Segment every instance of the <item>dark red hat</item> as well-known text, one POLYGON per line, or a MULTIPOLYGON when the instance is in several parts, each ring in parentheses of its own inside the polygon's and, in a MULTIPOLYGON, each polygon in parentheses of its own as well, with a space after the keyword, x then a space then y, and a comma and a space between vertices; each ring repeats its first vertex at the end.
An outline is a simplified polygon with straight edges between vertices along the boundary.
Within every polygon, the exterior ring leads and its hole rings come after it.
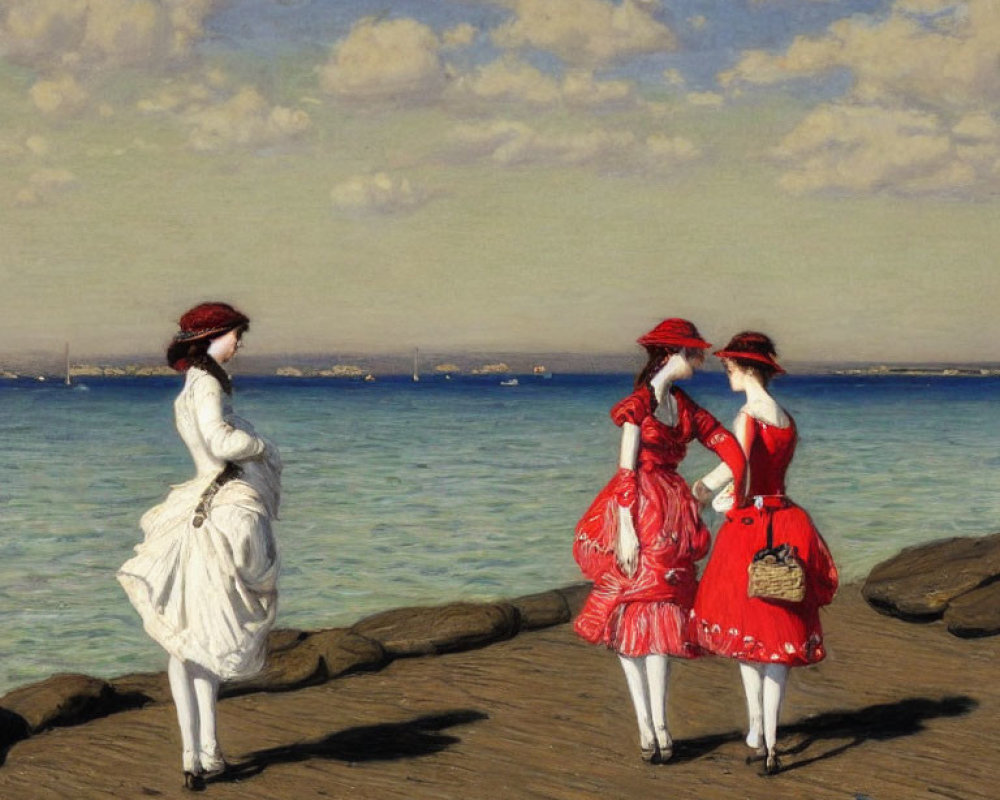
POLYGON ((229 304, 218 302, 207 302, 198 305, 186 312, 179 320, 180 331, 175 336, 176 341, 190 341, 225 332, 241 326, 249 324, 249 318, 229 304))
POLYGON ((192 308, 183 314, 179 321, 180 330, 175 334, 167 355, 168 364, 177 371, 184 371, 189 367, 186 344, 208 338, 214 338, 235 329, 249 325, 249 317, 228 304, 220 302, 206 302, 192 308))
POLYGON ((715 356, 725 359, 742 359, 757 362, 768 366, 778 374, 782 374, 786 372, 775 359, 776 351, 772 340, 765 334, 753 331, 746 331, 733 337, 724 349, 714 352, 715 356))
POLYGON ((785 370, 780 366, 772 356, 765 354, 751 352, 732 350, 720 350, 713 354, 720 358, 737 359, 742 359, 754 361, 764 364, 770 367, 778 374, 784 374, 785 370))
POLYGON ((678 318, 670 318, 664 320, 653 329, 639 338, 637 342, 644 347, 657 346, 669 347, 707 349, 712 345, 703 339, 694 324, 686 320, 678 318))

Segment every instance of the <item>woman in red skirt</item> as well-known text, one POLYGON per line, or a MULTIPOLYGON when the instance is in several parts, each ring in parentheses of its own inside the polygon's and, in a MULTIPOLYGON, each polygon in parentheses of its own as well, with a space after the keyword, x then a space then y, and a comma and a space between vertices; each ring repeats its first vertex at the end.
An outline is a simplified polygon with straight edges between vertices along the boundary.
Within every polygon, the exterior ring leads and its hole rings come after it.
MULTIPOLYGON (((747 700, 749 731, 745 743, 765 759, 764 771, 770 775, 781 769, 775 749, 778 721, 789 668, 817 663, 825 657, 818 609, 832 600, 838 584, 837 570, 827 547, 808 514, 785 495, 785 476, 798 440, 794 421, 766 390, 771 377, 785 371, 776 363, 774 343, 764 333, 746 332, 736 335, 717 355, 722 358, 733 391, 745 391, 747 401, 737 416, 733 428, 748 460, 748 507, 730 510, 720 530, 699 586, 692 614, 699 644, 710 653, 738 660, 747 700), (774 546, 789 544, 805 570, 805 597, 799 602, 748 597, 748 568, 755 554, 768 546, 767 531, 770 524, 774 546)), ((695 485, 695 493, 703 500, 729 476, 719 467, 695 485)))
POLYGON ((597 496, 577 525, 573 556, 594 586, 573 626, 585 640, 613 649, 620 657, 638 721, 642 757, 654 764, 671 758, 673 745, 666 723, 666 708, 669 656, 692 658, 699 652, 690 635, 689 615, 696 588, 695 562, 706 556, 711 536, 699 516, 700 506, 677 470, 689 442, 696 438, 723 458, 741 486, 745 460, 736 438, 672 383, 691 376, 710 345, 702 339, 694 325, 683 319, 668 319, 638 340, 648 353, 648 362, 635 380, 635 391, 612 408, 611 418, 623 430, 618 472, 597 496))

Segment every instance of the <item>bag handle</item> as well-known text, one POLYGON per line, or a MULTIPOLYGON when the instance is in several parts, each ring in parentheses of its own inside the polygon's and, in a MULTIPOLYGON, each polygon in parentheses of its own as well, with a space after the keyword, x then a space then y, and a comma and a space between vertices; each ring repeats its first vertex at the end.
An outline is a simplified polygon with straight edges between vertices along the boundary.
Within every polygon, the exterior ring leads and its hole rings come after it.
POLYGON ((769 551, 773 549, 773 538, 772 529, 773 511, 769 506, 765 504, 763 496, 758 496, 755 501, 755 505, 759 511, 765 513, 767 518, 766 537, 766 549, 769 551))

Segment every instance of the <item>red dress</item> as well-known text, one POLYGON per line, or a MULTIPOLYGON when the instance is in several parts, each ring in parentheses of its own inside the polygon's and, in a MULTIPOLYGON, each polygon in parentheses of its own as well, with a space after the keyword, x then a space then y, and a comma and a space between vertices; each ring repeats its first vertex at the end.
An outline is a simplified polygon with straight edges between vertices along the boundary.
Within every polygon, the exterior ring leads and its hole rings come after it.
POLYGON ((831 602, 838 585, 838 573, 826 544, 807 513, 784 495, 786 471, 793 457, 797 439, 794 420, 786 427, 775 427, 750 416, 749 468, 750 472, 749 506, 730 511, 717 535, 713 551, 700 582, 692 615, 699 644, 710 653, 740 660, 801 666, 818 662, 825 657, 818 608, 831 602), (767 515, 772 515, 772 539, 775 546, 786 543, 794 546, 805 569, 806 597, 798 603, 747 597, 748 567, 755 553, 766 546, 767 515), (756 496, 765 498, 768 505, 760 509, 753 504, 756 496))
POLYGON ((617 404, 610 413, 615 424, 632 423, 640 427, 640 440, 636 470, 622 470, 602 489, 577 525, 573 553, 584 575, 595 584, 574 624, 575 631, 589 642, 605 645, 630 658, 655 653, 691 658, 699 654, 690 631, 689 611, 697 588, 695 562, 707 555, 711 536, 699 516, 699 508, 683 478, 676 471, 690 441, 695 438, 724 458, 741 482, 746 463, 738 442, 718 421, 677 388, 670 388, 677 407, 677 425, 668 426, 654 416, 653 394, 645 386, 617 404), (614 553, 618 527, 617 506, 630 506, 640 547, 637 572, 630 578, 619 568, 614 553))

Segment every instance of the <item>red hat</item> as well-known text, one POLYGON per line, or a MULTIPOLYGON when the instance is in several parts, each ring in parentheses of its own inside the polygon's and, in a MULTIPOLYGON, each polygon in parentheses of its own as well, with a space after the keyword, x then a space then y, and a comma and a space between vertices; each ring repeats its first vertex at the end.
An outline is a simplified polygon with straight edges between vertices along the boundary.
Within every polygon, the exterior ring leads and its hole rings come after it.
POLYGON ((720 350, 713 354, 720 358, 737 359, 742 359, 754 361, 764 364, 770 367, 778 374, 783 374, 786 372, 776 361, 772 356, 765 354, 733 350, 720 350))
POLYGON ((715 352, 714 355, 720 358, 737 359, 743 359, 757 362, 768 366, 778 374, 784 374, 785 370, 775 360, 776 352, 772 340, 765 334, 752 331, 747 331, 733 337, 724 349, 715 352))
POLYGON ((684 347, 702 349, 707 349, 712 345, 703 339, 694 324, 686 320, 678 318, 670 318, 664 320, 653 329, 639 338, 636 342, 645 347, 655 346, 676 347, 684 347))
POLYGON ((185 371, 190 365, 187 359, 187 344, 201 339, 217 337, 234 329, 249 326, 249 318, 229 304, 218 302, 206 302, 192 308, 183 314, 179 321, 180 330, 174 337, 167 355, 168 364, 177 371, 185 371))

